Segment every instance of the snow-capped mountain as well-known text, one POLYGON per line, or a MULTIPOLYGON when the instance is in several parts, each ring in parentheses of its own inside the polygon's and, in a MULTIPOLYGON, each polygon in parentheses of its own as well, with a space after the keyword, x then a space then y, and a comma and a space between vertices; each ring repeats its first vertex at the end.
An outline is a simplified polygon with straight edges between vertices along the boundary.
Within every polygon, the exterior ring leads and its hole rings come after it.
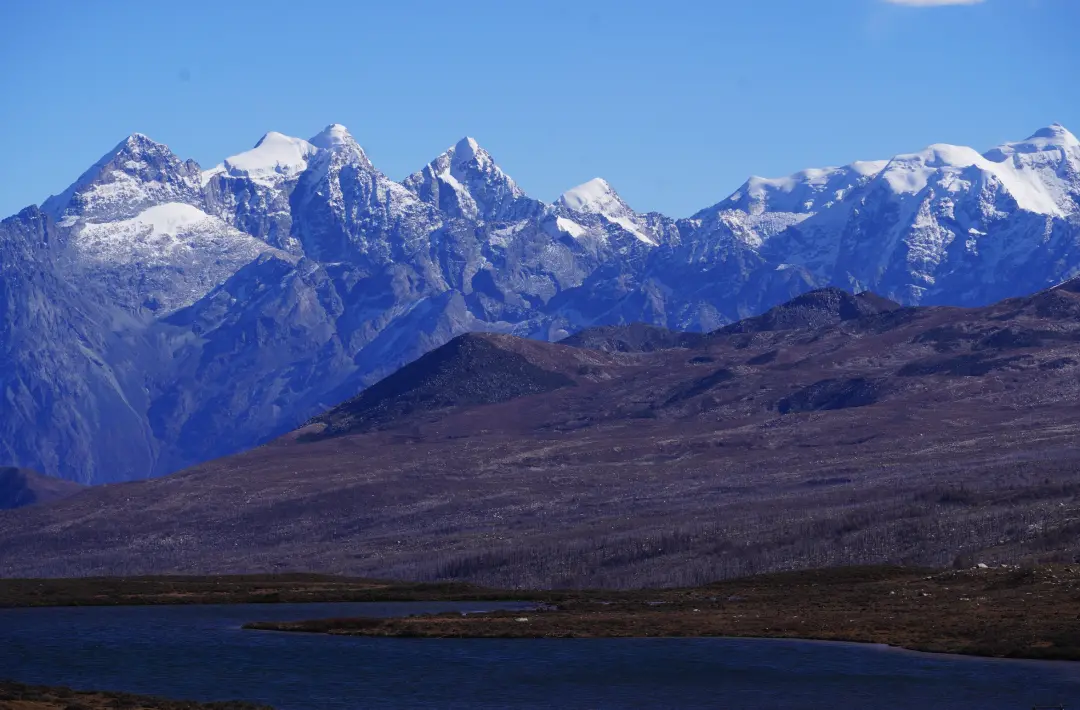
POLYGON ((286 136, 276 132, 269 132, 252 149, 228 158, 216 167, 202 172, 201 179, 206 202, 210 212, 226 221, 231 225, 272 245, 293 252, 301 251, 298 243, 291 234, 291 213, 289 198, 300 175, 307 170, 310 161, 320 150, 306 140, 286 136))
POLYGON ((445 216, 489 222, 515 222, 533 216, 544 207, 539 201, 529 198, 495 162, 491 155, 471 137, 465 137, 422 169, 406 178, 402 183, 425 202, 438 208, 445 216))
POLYGON ((242 266, 269 249, 266 242, 232 227, 206 212, 199 167, 192 161, 181 161, 165 146, 137 133, 116 146, 63 192, 46 200, 42 207, 63 232, 64 255, 58 257, 68 280, 87 290, 105 289, 109 301, 134 311, 141 309, 165 313, 193 303, 242 266))
POLYGON ((549 205, 526 194, 477 141, 466 137, 399 184, 380 172, 346 128, 335 123, 308 140, 269 132, 253 146, 205 170, 139 133, 121 142, 64 191, 0 224, 0 383, 1 461, 88 483, 152 476, 263 442, 285 431, 462 332, 486 330, 554 340, 588 326, 642 321, 675 329, 709 330, 760 312, 812 288, 830 285, 871 290, 904 303, 978 305, 1037 290, 1080 273, 1080 141, 1058 124, 986 152, 943 144, 887 160, 805 171, 780 179, 751 178, 733 194, 685 220, 636 211, 601 177, 572 188, 549 205))
POLYGON ((1063 127, 1051 126, 1020 143, 1006 144, 981 154, 969 148, 937 144, 917 153, 897 155, 864 185, 836 205, 816 213, 783 232, 762 247, 762 253, 810 269, 818 280, 871 290, 907 303, 977 305, 1052 285, 1075 275, 1078 264, 1076 191, 1080 181, 1080 145, 1063 127))
POLYGON ((555 203, 558 208, 570 212, 572 217, 595 215, 607 224, 614 225, 639 240, 650 246, 658 246, 663 236, 654 233, 644 216, 636 214, 603 178, 595 178, 563 193, 555 203))

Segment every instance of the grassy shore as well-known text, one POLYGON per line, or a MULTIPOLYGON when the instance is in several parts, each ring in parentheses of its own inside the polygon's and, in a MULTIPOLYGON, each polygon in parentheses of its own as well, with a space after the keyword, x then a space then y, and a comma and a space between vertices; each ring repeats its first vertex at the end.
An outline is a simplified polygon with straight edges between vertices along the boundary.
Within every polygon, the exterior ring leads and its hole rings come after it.
POLYGON ((254 629, 388 637, 555 638, 619 637, 691 637, 712 636, 797 638, 881 643, 914 650, 1000 657, 1080 660, 1080 566, 1057 566, 1026 569, 1007 568, 942 571, 901 568, 847 568, 778 574, 735 580, 697 588, 622 592, 571 592, 547 606, 526 612, 496 612, 480 614, 441 614, 389 619, 374 618, 328 619, 286 623, 250 623, 246 628, 254 629))
POLYGON ((551 597, 551 593, 516 590, 494 590, 461 583, 429 584, 409 583, 309 574, 283 575, 111 577, 52 579, 0 579, 0 608, 51 606, 175 605, 184 604, 294 603, 337 602, 428 601, 545 600, 551 597))
POLYGON ((118 708, 125 710, 273 710, 267 706, 235 701, 204 703, 185 701, 175 701, 131 694, 93 691, 78 691, 60 687, 33 686, 7 681, 0 681, 0 710, 114 710, 118 708))
POLYGON ((536 603, 533 611, 425 615, 403 618, 320 619, 296 622, 256 622, 246 625, 252 629, 395 637, 554 638, 608 637, 713 636, 800 638, 881 643, 916 650, 992 656, 1080 660, 1080 565, 1020 568, 936 570, 889 567, 833 568, 750 577, 693 588, 640 590, 497 590, 462 584, 419 584, 314 575, 257 575, 222 577, 89 578, 58 580, 0 580, 0 606, 246 603, 402 601, 475 601, 516 600, 536 603))

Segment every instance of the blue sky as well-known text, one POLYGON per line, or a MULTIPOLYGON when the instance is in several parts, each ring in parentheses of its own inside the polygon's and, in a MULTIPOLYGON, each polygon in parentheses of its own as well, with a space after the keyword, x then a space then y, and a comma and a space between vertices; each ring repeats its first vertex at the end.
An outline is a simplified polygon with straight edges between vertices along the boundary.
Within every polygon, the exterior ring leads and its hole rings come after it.
POLYGON ((140 131, 207 167, 250 147, 269 129, 308 138, 333 121, 346 124, 381 170, 400 180, 465 135, 475 136, 528 193, 548 201, 579 182, 603 175, 635 209, 684 216, 726 197, 750 174, 779 176, 807 167, 883 158, 943 141, 985 149, 1058 121, 1080 134, 1080 3, 1075 0, 954 0, 944 4, 939 0, 824 0, 496 2, 368 2, 333 0, 306 3, 186 0, 182 2, 38 0, 0 3, 0 25, 6 29, 0 48, 0 214, 7 215, 59 191, 125 135, 140 131))

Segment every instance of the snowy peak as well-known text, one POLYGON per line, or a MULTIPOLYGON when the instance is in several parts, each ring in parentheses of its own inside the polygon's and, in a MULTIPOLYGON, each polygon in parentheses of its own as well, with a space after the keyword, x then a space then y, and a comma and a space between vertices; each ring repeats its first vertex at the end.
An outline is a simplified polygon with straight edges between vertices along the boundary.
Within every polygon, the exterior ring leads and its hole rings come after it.
POLYGON ((1052 203, 1057 212, 1043 210, 1048 214, 1070 214, 1080 211, 1080 141, 1061 124, 1053 124, 1036 132, 1024 141, 1003 144, 983 154, 987 160, 1001 166, 1037 185, 1039 192, 1045 196, 1044 202, 1052 203))
POLYGON ((924 190, 939 172, 954 172, 973 166, 982 166, 987 162, 977 151, 968 147, 945 144, 934 144, 921 151, 914 153, 897 155, 891 160, 883 171, 881 177, 895 193, 916 194, 924 190))
POLYGON ((307 169, 309 159, 320 150, 308 141, 292 137, 276 132, 268 132, 252 149, 226 159, 222 164, 202 174, 203 185, 216 175, 225 174, 235 177, 245 177, 267 186, 272 186, 284 180, 294 178, 307 169))
POLYGON ((464 137, 421 170, 405 179, 402 184, 421 199, 452 216, 489 221, 516 221, 537 212, 540 208, 539 203, 527 197, 510 176, 497 165, 491 154, 470 137, 464 137))
POLYGON ((62 193, 50 197, 43 204, 43 210, 58 220, 66 220, 70 223, 82 219, 108 219, 130 217, 150 205, 168 201, 176 201, 197 204, 201 201, 199 168, 193 161, 182 161, 165 145, 154 141, 143 134, 135 133, 119 143, 85 172, 62 193))
POLYGON ((1041 150, 1056 147, 1075 148, 1080 147, 1080 140, 1060 123, 1055 123, 1036 132, 1020 145, 1031 146, 1041 150))
POLYGON ((466 164, 475 159, 480 164, 491 162, 490 155, 487 151, 482 149, 474 138, 466 136, 459 141, 456 145, 447 152, 452 155, 453 164, 457 165, 466 164))
POLYGON ((783 178, 752 177, 736 192, 720 203, 695 215, 699 219, 728 210, 738 210, 753 216, 781 213, 811 215, 833 206, 847 198, 854 190, 868 184, 878 176, 890 191, 898 195, 917 195, 929 186, 948 193, 965 191, 988 180, 1008 192, 1023 210, 1059 217, 1077 210, 1077 191, 1080 187, 1080 141, 1060 124, 1053 124, 1036 132, 1024 141, 1004 144, 981 155, 970 147, 936 143, 919 152, 898 155, 887 161, 856 162, 846 166, 805 170, 783 178))
POLYGON ((329 157, 330 162, 340 165, 349 164, 358 166, 367 171, 374 171, 375 168, 359 144, 344 125, 335 123, 328 126, 320 133, 309 139, 308 143, 326 153, 329 157))
POLYGON ((563 193, 556 202, 572 211, 579 212, 606 215, 620 215, 631 210, 622 200, 608 182, 602 178, 596 177, 563 193))
POLYGON ((456 177, 467 177, 471 174, 493 174, 499 176, 500 181, 504 182, 516 189, 516 184, 497 165, 489 152, 480 146, 474 138, 466 136, 459 141, 436 159, 431 165, 438 163, 447 165, 450 173, 456 177))
POLYGON ((1021 210, 1059 218, 1077 210, 1076 198, 1080 192, 1080 152, 1075 145, 1075 137, 1059 126, 1041 130, 1026 141, 1002 145, 982 154, 969 147, 944 144, 935 144, 918 153, 899 155, 893 158, 882 172, 880 178, 897 195, 919 195, 929 188, 938 196, 980 193, 986 188, 995 194, 1006 193, 1021 210))
POLYGON ((565 192, 556 200, 555 206, 574 213, 596 215, 628 232, 640 241, 653 246, 660 242, 655 236, 650 235, 645 220, 628 206, 606 180, 598 177, 588 181, 565 192))
POLYGON ((471 174, 482 174, 489 175, 493 182, 499 182, 505 184, 508 189, 518 194, 522 194, 514 181, 502 171, 488 151, 479 145, 474 138, 466 136, 443 154, 449 159, 451 173, 459 177, 467 177, 471 174))
POLYGON ((345 126, 336 123, 328 125, 322 132, 311 138, 309 142, 316 147, 328 150, 333 150, 348 147, 359 146, 345 126))
POLYGON ((884 169, 889 161, 859 161, 846 166, 804 170, 783 178, 752 177, 736 192, 720 203, 704 211, 705 213, 729 210, 740 210, 752 215, 760 215, 767 212, 806 214, 814 213, 844 199, 851 191, 865 183, 884 169))

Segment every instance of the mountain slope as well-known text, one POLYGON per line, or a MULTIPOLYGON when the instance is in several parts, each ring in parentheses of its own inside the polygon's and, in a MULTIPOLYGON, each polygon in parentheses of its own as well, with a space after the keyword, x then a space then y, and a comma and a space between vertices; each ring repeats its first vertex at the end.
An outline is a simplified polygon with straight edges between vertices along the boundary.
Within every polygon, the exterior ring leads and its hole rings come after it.
POLYGON ((491 155, 472 138, 466 136, 420 171, 406 178, 402 184, 425 202, 434 206, 449 217, 498 222, 517 222, 534 216, 544 208, 541 203, 528 197, 517 185, 495 162, 491 155))
POLYGON ((364 431, 409 415, 483 404, 492 404, 574 385, 575 381, 561 373, 542 369, 518 352, 501 336, 469 334, 459 336, 443 346, 423 356, 370 387, 357 397, 316 418, 313 423, 326 426, 317 436, 336 435, 364 431))
MULTIPOLYGON (((656 585, 720 578, 749 572, 854 563, 959 564, 1074 560, 1077 540, 1075 491, 1080 487, 1076 453, 1080 285, 1072 281, 1058 288, 980 308, 918 307, 899 309, 864 294, 870 310, 842 319, 782 321, 783 328, 747 328, 713 334, 694 346, 642 353, 605 353, 506 336, 471 336, 454 340, 326 416, 336 435, 316 435, 312 426, 258 449, 164 478, 92 489, 68 500, 0 515, 0 575, 313 570, 418 579, 456 579, 526 585, 656 585)), ((851 302, 827 290, 780 309, 782 313, 806 313, 806 300, 831 314, 851 302)))
POLYGON ((30 470, 8 467, 0 467, 0 510, 6 510, 55 501, 68 497, 85 489, 80 485, 69 481, 43 476, 30 470))
POLYGON ((834 287, 809 292, 773 308, 759 316, 748 318, 720 329, 719 333, 741 333, 814 328, 899 310, 900 305, 870 292, 852 294, 834 287))
POLYGON ((117 334, 132 324, 128 314, 102 305, 103 297, 89 284, 75 284, 66 279, 61 264, 64 257, 63 233, 49 216, 34 206, 0 223, 0 459, 52 475, 86 482, 141 477, 152 471, 156 447, 139 412, 145 404, 145 394, 139 386, 141 346, 117 334))
POLYGON ((705 337, 698 333, 672 331, 662 328, 641 323, 631 323, 624 326, 600 326, 580 331, 558 342, 563 345, 586 348, 608 352, 648 352, 683 347, 689 348, 699 345, 705 337))

